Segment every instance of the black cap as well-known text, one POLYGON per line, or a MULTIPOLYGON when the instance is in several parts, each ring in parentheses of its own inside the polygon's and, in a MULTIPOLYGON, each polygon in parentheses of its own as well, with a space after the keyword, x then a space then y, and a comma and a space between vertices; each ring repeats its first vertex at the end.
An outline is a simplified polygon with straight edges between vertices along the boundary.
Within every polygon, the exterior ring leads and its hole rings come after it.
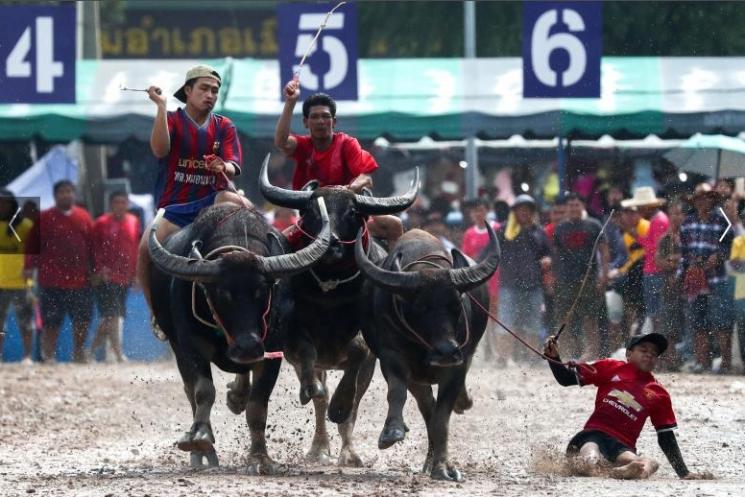
POLYGON ((658 351, 658 356, 662 355, 668 347, 668 341, 665 336, 658 333, 650 333, 648 334, 638 335, 631 337, 627 345, 627 350, 631 349, 637 345, 644 342, 648 342, 652 343, 657 347, 658 351))

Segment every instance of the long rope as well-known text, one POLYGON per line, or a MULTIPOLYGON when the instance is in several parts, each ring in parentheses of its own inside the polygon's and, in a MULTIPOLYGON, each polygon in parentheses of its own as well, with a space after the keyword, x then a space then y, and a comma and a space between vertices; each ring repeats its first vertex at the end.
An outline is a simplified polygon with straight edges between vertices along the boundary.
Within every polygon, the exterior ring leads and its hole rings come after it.
POLYGON ((331 15, 340 7, 346 3, 344 0, 336 5, 333 9, 328 12, 323 22, 320 26, 314 37, 309 44, 298 66, 296 71, 293 75, 293 80, 297 82, 299 79, 299 75, 300 71, 304 64, 306 59, 315 45, 316 42, 322 31, 325 27, 331 15))

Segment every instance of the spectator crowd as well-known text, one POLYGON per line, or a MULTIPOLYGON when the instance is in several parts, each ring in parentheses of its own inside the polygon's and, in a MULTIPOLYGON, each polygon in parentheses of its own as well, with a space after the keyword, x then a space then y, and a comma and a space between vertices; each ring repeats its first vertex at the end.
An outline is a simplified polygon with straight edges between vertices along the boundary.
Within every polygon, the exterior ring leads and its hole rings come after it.
MULTIPOLYGON (((496 229, 502 249, 501 267, 489 283, 491 312, 524 340, 538 347, 545 337, 562 328, 561 345, 572 357, 588 360, 613 354, 632 336, 653 331, 665 334, 673 345, 664 368, 677 371, 733 373, 733 334, 738 333, 738 354, 745 364, 745 238, 743 198, 728 180, 721 180, 713 187, 707 183, 698 184, 692 193, 659 197, 653 187, 640 187, 629 193, 614 184, 589 198, 570 191, 544 206, 527 194, 518 195, 511 205, 483 198, 463 204, 463 214, 454 222, 447 206, 416 204, 402 216, 407 229, 422 228, 437 236, 447 248, 458 248, 475 259, 488 242, 487 221, 496 229)), ((55 206, 39 213, 31 201, 21 206, 11 192, 0 189, 0 348, 1 352, 10 309, 14 311, 23 346, 23 363, 32 363, 34 329, 40 338, 40 360, 54 363, 60 328, 66 316, 72 321, 74 362, 87 362, 107 343, 111 359, 124 362, 121 335, 128 291, 135 282, 137 248, 143 230, 139 218, 129 212, 129 201, 126 192, 111 193, 108 212, 94 220, 76 201, 75 185, 66 181, 54 184, 55 206), (87 348, 94 306, 100 319, 87 348)), ((501 367, 516 362, 533 364, 538 360, 493 322, 483 341, 484 359, 501 367)), ((297 222, 294 211, 278 208, 273 214, 274 225, 281 230, 297 222)))

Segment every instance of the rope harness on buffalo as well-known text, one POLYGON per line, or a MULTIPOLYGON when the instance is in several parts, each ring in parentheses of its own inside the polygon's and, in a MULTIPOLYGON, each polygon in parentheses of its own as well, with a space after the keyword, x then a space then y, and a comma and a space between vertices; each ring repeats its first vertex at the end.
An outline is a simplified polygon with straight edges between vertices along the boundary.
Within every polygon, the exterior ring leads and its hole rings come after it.
MULTIPOLYGON (((392 301, 392 306, 399 321, 406 330, 420 343, 429 350, 434 350, 434 347, 425 339, 408 323, 400 306, 403 300, 399 295, 393 294, 392 301)), ((448 265, 452 266, 452 262, 448 257, 438 254, 429 254, 420 258, 405 265, 401 270, 402 272, 407 270, 413 266, 419 264, 428 265, 438 269, 447 269, 433 262, 432 259, 445 261, 448 265)), ((461 312, 465 325, 464 340, 457 346, 460 351, 470 342, 470 324, 462 297, 459 301, 461 312)))
MULTIPOLYGON (((225 337, 229 346, 235 344, 235 340, 217 311, 204 284, 195 280, 192 284, 191 298, 192 308, 192 313, 195 319, 209 327, 221 331, 225 337), (196 305, 196 291, 197 285, 201 289, 206 302, 214 320, 214 323, 207 320, 199 316, 196 305)), ((191 256, 196 258, 209 260, 216 256, 230 252, 237 251, 251 253, 247 248, 236 245, 226 245, 218 247, 209 252, 206 256, 203 256, 199 250, 200 241, 192 242, 191 256)), ((271 309, 273 289, 271 287, 264 312, 262 314, 262 342, 265 342, 268 335, 269 325, 269 317, 271 309)), ((277 352, 265 352, 264 359, 275 359, 283 357, 283 353, 279 351, 277 352)), ((236 210, 229 215, 235 214, 236 210)))
MULTIPOLYGON (((524 340, 516 333, 503 323, 486 308, 469 292, 463 293, 481 310, 492 320, 508 332, 515 339, 527 348, 542 358, 551 363, 574 369, 584 368, 589 371, 594 373, 595 369, 590 365, 573 361, 562 362, 548 356, 543 353, 524 340)), ((396 299, 401 300, 401 297, 394 295, 393 300, 393 307, 397 317, 401 323, 414 338, 429 350, 433 350, 433 347, 418 333, 409 325, 396 303, 396 299)), ((438 254, 430 254, 407 264, 400 270, 405 271, 414 265, 419 264, 429 265, 438 269, 445 269, 432 261, 432 259, 445 261, 451 265, 452 263, 448 257, 438 254)), ((470 340, 470 330, 462 298, 460 304, 465 322, 466 334, 464 341, 457 347, 461 350, 470 340)))

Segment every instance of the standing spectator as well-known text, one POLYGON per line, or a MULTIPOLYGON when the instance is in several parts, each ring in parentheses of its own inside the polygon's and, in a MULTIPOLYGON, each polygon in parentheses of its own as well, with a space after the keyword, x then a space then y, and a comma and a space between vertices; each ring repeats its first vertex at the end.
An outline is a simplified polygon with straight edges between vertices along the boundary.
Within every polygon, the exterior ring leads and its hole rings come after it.
POLYGON ((603 296, 608 280, 608 248, 602 233, 602 226, 597 220, 590 218, 583 219, 584 201, 576 194, 572 193, 567 196, 567 220, 557 226, 554 235, 554 253, 552 260, 556 276, 557 322, 562 323, 568 319, 566 334, 567 348, 573 357, 596 358, 599 352, 599 344, 597 316, 600 312, 600 306, 605 305, 603 296), (579 292, 589 263, 591 267, 584 288, 579 292), (599 237, 598 250, 600 257, 593 250, 595 242, 599 237), (576 308, 571 310, 576 298, 576 308), (585 349, 583 354, 583 337, 585 349))
POLYGON ((19 212, 19 205, 13 193, 7 190, 0 190, 0 361, 3 357, 3 348, 6 329, 5 325, 9 306, 13 305, 17 322, 21 335, 23 347, 23 364, 31 364, 32 342, 32 308, 28 296, 31 289, 31 280, 24 277, 24 256, 25 244, 33 225, 31 221, 21 216, 19 212))
POLYGON ((118 362, 123 362, 125 358, 122 352, 119 333, 119 320, 125 316, 127 292, 135 277, 140 225, 138 218, 128 211, 129 200, 127 193, 119 190, 110 194, 110 212, 98 217, 93 227, 93 278, 95 295, 100 318, 100 323, 91 346, 91 357, 108 337, 118 362))
POLYGON ((655 255, 659 241, 668 230, 669 224, 668 216, 659 208, 666 203, 664 199, 657 198, 653 187, 640 187, 635 189, 633 198, 622 201, 622 207, 637 207, 642 218, 649 221, 649 229, 646 235, 637 235, 637 239, 644 250, 643 279, 643 293, 646 318, 651 319, 654 332, 660 332, 659 312, 660 308, 660 299, 664 282, 664 277, 661 270, 657 265, 655 255))
MULTIPOLYGON (((498 231, 502 257, 499 296, 499 316, 505 325, 534 347, 539 347, 543 334, 542 311, 544 306, 542 284, 542 274, 550 268, 550 246, 544 231, 536 222, 536 202, 530 195, 521 194, 515 200, 505 227, 498 231)), ((513 358, 514 340, 500 330, 500 336, 507 338, 498 349, 505 359, 513 358)))
MULTIPOLYGON (((546 328, 555 332, 558 326, 555 309, 555 274, 553 269, 550 269, 543 274, 543 283, 545 310, 544 319, 546 328)), ((544 226, 544 231, 553 251, 553 242, 555 227, 566 219, 566 201, 565 197, 558 197, 552 205, 549 211, 549 223, 544 226)))
POLYGON ((645 312, 643 293, 643 279, 644 249, 639 241, 640 237, 647 236, 650 222, 641 217, 636 207, 622 208, 619 224, 623 232, 623 239, 627 254, 627 260, 617 271, 611 272, 611 277, 614 281, 613 288, 617 290, 623 299, 625 328, 624 335, 620 337, 620 344, 628 338, 627 334, 640 334, 643 325, 645 312))
POLYGON ((73 325, 73 361, 80 363, 85 362, 84 346, 92 313, 92 299, 89 281, 91 266, 91 234, 93 223, 89 213, 84 209, 75 205, 76 193, 75 187, 69 180, 62 180, 53 185, 55 206, 41 212, 39 225, 32 230, 29 243, 33 247, 38 247, 38 255, 26 256, 25 277, 30 278, 34 269, 38 269, 38 281, 40 289, 40 305, 43 324, 42 341, 42 361, 55 362, 58 336, 65 315, 69 315, 73 325))
POLYGON ((733 237, 731 232, 725 233, 729 225, 716 207, 722 200, 721 195, 712 189, 709 184, 703 183, 697 185, 690 199, 695 211, 687 217, 681 227, 681 273, 683 277, 684 290, 691 308, 691 324, 694 340, 694 353, 696 361, 693 372, 701 372, 710 369, 712 362, 710 342, 713 336, 717 337, 722 357, 721 372, 728 372, 731 365, 731 337, 733 322, 732 295, 727 279, 724 262, 729 256, 733 237))
MULTIPOLYGON (((472 226, 466 230, 463 237, 461 249, 464 254, 476 260, 489 242, 489 237, 485 225, 489 209, 489 203, 483 199, 477 199, 470 208, 469 214, 472 224, 472 226)), ((489 307, 491 315, 497 315, 498 301, 499 273, 499 268, 488 282, 488 287, 490 299, 490 303, 489 307)), ((497 352, 498 348, 495 333, 490 333, 487 331, 484 348, 485 348, 485 357, 488 361, 497 357, 497 352)), ((500 225, 494 221, 491 225, 495 231, 499 230, 500 225)))
POLYGON ((668 209, 669 225, 668 231, 660 240, 658 244, 656 254, 657 265, 662 272, 664 284, 661 295, 660 331, 669 341, 672 345, 667 360, 668 369, 675 370, 679 369, 681 362, 675 345, 683 338, 681 332, 684 325, 681 321, 681 317, 685 315, 682 285, 677 273, 681 258, 681 248, 680 229, 685 217, 684 206, 681 201, 675 201, 670 204, 668 209))
POLYGON ((737 329, 740 353, 741 359, 745 365, 745 235, 740 235, 734 239, 732 246, 729 263, 728 262, 729 269, 734 278, 734 302, 735 320, 737 329))

